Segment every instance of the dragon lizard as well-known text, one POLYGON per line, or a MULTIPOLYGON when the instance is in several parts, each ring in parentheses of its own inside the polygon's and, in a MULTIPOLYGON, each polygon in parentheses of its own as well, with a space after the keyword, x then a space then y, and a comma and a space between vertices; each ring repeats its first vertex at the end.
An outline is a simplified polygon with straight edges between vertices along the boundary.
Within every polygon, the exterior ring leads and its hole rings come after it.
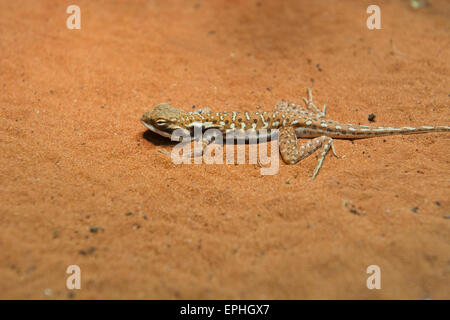
MULTIPOLYGON (((318 149, 322 147, 312 178, 313 180, 319 171, 326 155, 331 148, 333 153, 337 158, 332 139, 358 139, 401 134, 415 134, 433 132, 450 132, 450 127, 446 126, 392 127, 358 125, 354 124, 346 124, 325 118, 326 104, 321 111, 314 105, 311 89, 307 88, 309 98, 303 98, 305 106, 293 103, 283 102, 278 102, 272 112, 212 112, 203 110, 192 112, 187 112, 164 103, 159 104, 149 111, 143 114, 141 121, 150 130, 162 136, 170 138, 173 132, 178 129, 186 131, 192 138, 196 127, 204 130, 215 128, 226 134, 232 133, 248 135, 254 133, 260 139, 262 134, 267 138, 272 136, 273 131, 278 130, 278 134, 280 153, 284 162, 288 164, 294 164, 307 157, 318 149), (312 138, 302 145, 297 144, 297 138, 312 138)), ((201 143, 203 153, 212 140, 207 137, 203 137, 201 143)))

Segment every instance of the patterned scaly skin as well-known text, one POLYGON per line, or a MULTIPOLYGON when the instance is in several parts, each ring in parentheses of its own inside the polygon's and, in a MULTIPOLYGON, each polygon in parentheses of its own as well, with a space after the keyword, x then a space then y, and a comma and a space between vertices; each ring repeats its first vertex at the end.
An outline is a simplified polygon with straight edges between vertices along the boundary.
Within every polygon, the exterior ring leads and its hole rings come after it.
MULTIPOLYGON (((234 133, 241 134, 254 132, 258 136, 271 134, 271 130, 278 129, 279 135, 280 153, 284 162, 288 164, 294 164, 310 155, 321 146, 322 148, 312 179, 316 176, 329 149, 336 155, 333 144, 333 138, 342 139, 358 139, 400 134, 413 134, 433 132, 450 132, 450 127, 446 126, 394 127, 374 127, 362 125, 346 124, 325 118, 325 105, 322 112, 314 105, 311 90, 308 89, 309 99, 304 98, 305 106, 301 106, 293 103, 278 102, 272 112, 211 112, 207 111, 195 112, 187 112, 164 103, 158 105, 143 115, 141 119, 144 125, 152 131, 166 137, 170 138, 173 131, 181 128, 193 136, 195 127, 200 127, 204 130, 211 128, 218 129, 224 134, 234 133), (297 138, 314 138, 302 145, 297 145, 297 138)), ((206 139, 202 141, 203 151, 211 141, 206 139)))

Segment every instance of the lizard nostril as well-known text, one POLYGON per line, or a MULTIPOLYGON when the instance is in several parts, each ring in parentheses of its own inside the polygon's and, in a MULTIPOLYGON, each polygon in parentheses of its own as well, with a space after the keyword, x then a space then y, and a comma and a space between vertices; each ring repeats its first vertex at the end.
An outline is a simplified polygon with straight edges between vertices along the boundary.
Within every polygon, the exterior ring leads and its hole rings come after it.
POLYGON ((148 122, 149 118, 150 120, 149 113, 150 112, 147 112, 143 114, 141 118, 141 121, 148 122))

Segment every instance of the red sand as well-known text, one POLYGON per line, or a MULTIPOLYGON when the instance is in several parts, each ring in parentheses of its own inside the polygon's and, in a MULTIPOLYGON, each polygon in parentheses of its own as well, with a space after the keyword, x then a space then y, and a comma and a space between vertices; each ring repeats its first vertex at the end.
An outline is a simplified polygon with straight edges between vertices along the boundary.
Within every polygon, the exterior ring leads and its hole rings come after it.
POLYGON ((66 7, 74 1, 26 1, 0 1, 0 158, 0 298, 50 299, 85 298, 289 298, 376 298, 450 299, 450 262, 449 135, 445 133, 334 142, 338 153, 346 158, 327 157, 317 179, 309 181, 316 161, 314 155, 294 166, 281 165, 277 176, 261 176, 256 165, 176 165, 157 149, 172 147, 165 140, 147 132, 139 121, 141 114, 163 100, 186 110, 208 106, 213 111, 271 110, 277 100, 301 101, 306 87, 311 86, 318 104, 327 103, 330 119, 366 124, 369 113, 376 114, 376 125, 449 125, 450 25, 450 3, 446 0, 430 1, 431 5, 414 11, 407 1, 380 1, 382 30, 367 30, 366 25, 368 1, 75 1, 81 7, 82 30, 66 29, 66 7), (82 290, 66 290, 66 267, 73 264, 81 266, 82 290), (381 290, 366 289, 366 267, 373 264, 381 266, 381 290), (100 228, 96 234, 89 231, 91 225, 100 228), (360 215, 351 212, 352 204, 360 215))

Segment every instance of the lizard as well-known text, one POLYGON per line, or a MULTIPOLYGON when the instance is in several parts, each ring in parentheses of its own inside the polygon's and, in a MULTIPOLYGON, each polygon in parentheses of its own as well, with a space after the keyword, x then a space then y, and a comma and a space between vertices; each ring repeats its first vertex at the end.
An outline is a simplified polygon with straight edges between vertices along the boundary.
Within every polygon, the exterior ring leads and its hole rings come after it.
MULTIPOLYGON (((141 121, 150 130, 164 137, 170 138, 173 131, 181 129, 194 138, 194 128, 205 130, 212 128, 218 129, 223 133, 243 133, 248 137, 249 132, 255 134, 260 138, 262 134, 271 137, 273 132, 278 130, 279 151, 284 162, 288 164, 294 164, 314 153, 317 149, 322 148, 311 179, 315 178, 319 171, 326 155, 331 148, 334 155, 338 157, 334 148, 333 139, 346 139, 351 140, 401 134, 414 134, 434 132, 450 132, 450 126, 424 126, 412 127, 408 126, 398 127, 373 126, 348 124, 326 118, 326 104, 320 111, 313 101, 312 90, 307 88, 308 98, 303 98, 304 106, 299 104, 286 102, 277 102, 272 112, 261 111, 247 112, 212 112, 208 110, 201 110, 193 112, 188 112, 165 103, 161 103, 142 115, 141 121), (297 144, 297 138, 311 138, 307 142, 301 145, 297 144)), ((201 137, 201 152, 203 153, 212 140, 207 137, 201 137)))

